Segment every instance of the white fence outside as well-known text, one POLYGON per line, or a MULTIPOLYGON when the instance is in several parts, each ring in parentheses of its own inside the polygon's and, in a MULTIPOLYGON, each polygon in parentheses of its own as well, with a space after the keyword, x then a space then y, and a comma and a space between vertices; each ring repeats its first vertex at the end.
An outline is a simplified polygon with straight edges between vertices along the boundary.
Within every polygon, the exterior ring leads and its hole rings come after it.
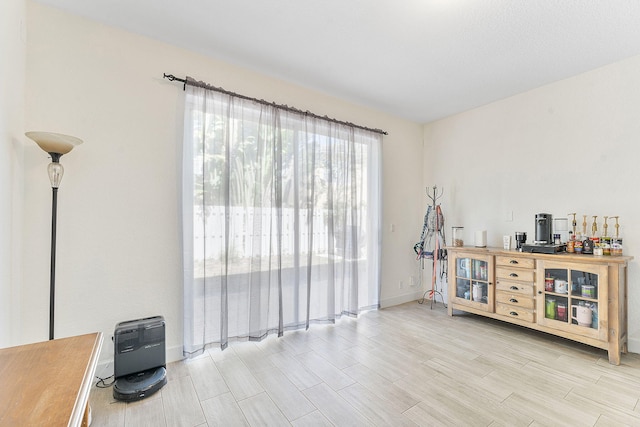
MULTIPOLYGON (((230 218, 229 241, 229 252, 235 257, 250 257, 260 254, 266 254, 277 250, 278 242, 277 238, 278 232, 277 225, 278 217, 276 208, 256 208, 228 207, 230 218)), ((301 209, 297 212, 292 208, 281 208, 282 222, 281 255, 308 254, 310 238, 312 239, 312 253, 319 255, 326 254, 329 242, 327 229, 328 213, 327 209, 315 209, 310 219, 311 210, 301 209), (298 238, 296 243, 296 233, 298 238)), ((205 259, 205 250, 209 259, 221 259, 224 252, 225 206, 216 206, 207 208, 206 216, 196 214, 194 218, 194 261, 201 261, 205 259)))

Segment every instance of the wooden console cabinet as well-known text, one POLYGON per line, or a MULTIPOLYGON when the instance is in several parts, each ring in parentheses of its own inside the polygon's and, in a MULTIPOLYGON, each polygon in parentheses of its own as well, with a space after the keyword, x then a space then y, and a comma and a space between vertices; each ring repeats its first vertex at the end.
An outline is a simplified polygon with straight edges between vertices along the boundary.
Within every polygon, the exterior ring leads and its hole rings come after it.
POLYGON ((621 353, 627 352, 627 264, 634 257, 623 256, 619 257, 567 254, 534 254, 496 248, 448 247, 448 313, 452 316, 455 309, 501 320, 562 337, 607 350, 610 363, 619 365, 621 353))

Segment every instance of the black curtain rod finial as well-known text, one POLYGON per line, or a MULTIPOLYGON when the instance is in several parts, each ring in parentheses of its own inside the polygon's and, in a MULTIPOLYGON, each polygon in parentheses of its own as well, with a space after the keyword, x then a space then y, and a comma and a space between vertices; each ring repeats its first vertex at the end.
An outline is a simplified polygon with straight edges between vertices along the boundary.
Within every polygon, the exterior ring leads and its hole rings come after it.
POLYGON ((177 81, 175 80, 182 82, 186 82, 186 79, 182 79, 178 78, 171 74, 169 74, 163 73, 163 78, 165 78, 169 80, 170 81, 177 81))
POLYGON ((169 74, 163 73, 163 78, 165 78, 169 80, 170 81, 178 81, 183 83, 183 91, 186 90, 186 79, 182 79, 178 78, 171 74, 169 74))

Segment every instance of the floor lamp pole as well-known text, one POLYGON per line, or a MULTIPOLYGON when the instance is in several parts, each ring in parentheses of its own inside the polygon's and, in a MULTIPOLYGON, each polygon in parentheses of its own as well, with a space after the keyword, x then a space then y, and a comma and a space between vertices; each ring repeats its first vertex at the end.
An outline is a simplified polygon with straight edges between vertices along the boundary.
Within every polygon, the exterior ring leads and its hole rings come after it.
POLYGON ((56 248, 57 216, 57 198, 58 188, 60 184, 64 173, 64 169, 60 161, 61 156, 68 153, 77 145, 81 144, 83 141, 75 137, 67 135, 49 132, 32 131, 24 134, 34 141, 40 148, 51 156, 51 162, 47 168, 52 190, 52 212, 51 235, 50 287, 49 322, 49 340, 54 340, 55 286, 56 248))
POLYGON ((50 313, 49 318, 49 340, 54 340, 54 322, 55 300, 55 277, 56 255, 56 237, 57 215, 57 198, 58 188, 52 187, 52 214, 51 237, 51 251, 50 274, 50 305, 49 309, 50 313))

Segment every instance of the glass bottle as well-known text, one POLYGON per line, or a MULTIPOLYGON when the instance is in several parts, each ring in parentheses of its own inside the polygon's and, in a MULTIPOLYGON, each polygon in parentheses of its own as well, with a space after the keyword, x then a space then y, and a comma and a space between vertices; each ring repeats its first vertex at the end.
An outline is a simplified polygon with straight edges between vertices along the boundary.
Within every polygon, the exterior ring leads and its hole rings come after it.
POLYGON ((455 226, 453 227, 452 228, 452 238, 453 246, 456 247, 460 247, 464 246, 463 233, 464 235, 464 227, 459 226, 455 226))

